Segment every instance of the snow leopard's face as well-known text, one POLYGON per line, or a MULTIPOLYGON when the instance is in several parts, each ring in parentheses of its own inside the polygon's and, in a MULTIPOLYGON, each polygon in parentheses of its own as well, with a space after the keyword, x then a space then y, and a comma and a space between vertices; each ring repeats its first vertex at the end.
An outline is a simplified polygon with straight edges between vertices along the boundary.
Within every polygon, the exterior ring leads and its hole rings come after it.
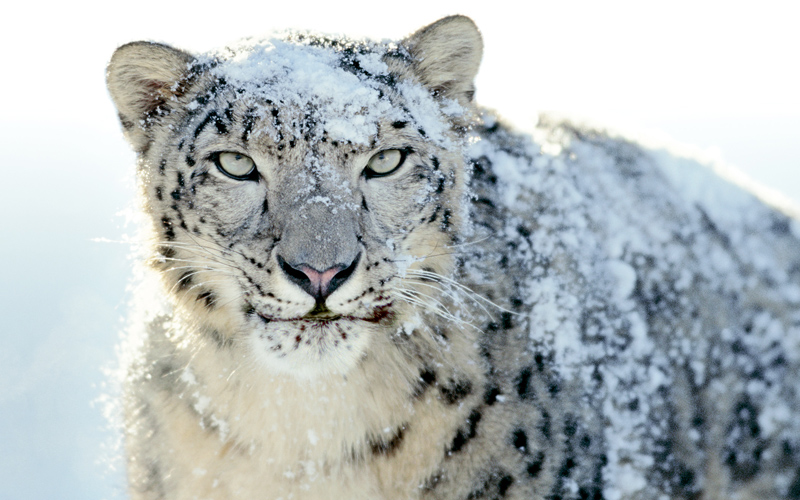
POLYGON ((472 52, 455 53, 439 36, 419 32, 400 45, 380 45, 298 36, 285 40, 245 45, 209 56, 195 57, 161 45, 138 43, 120 47, 109 67, 109 86, 128 138, 140 154, 140 180, 146 208, 155 230, 154 260, 179 308, 223 349, 236 345, 250 350, 271 369, 306 376, 351 368, 368 351, 372 336, 394 334, 412 305, 431 294, 425 283, 433 274, 447 274, 452 266, 452 249, 462 225, 465 172, 460 146, 470 106, 471 83, 480 55, 480 39, 472 52), (443 62, 429 67, 420 62, 438 58, 443 62))

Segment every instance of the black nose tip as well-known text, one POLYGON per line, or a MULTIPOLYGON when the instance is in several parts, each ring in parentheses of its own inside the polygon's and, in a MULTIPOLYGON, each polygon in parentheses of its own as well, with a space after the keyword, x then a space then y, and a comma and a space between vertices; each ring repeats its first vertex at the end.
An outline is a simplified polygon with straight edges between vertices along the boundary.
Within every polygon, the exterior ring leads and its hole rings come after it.
POLYGON ((278 255, 277 259, 280 267, 289 279, 314 298, 318 304, 321 304, 352 275, 357 266, 360 256, 360 252, 349 265, 343 264, 337 264, 321 271, 303 263, 288 263, 282 256, 278 255))

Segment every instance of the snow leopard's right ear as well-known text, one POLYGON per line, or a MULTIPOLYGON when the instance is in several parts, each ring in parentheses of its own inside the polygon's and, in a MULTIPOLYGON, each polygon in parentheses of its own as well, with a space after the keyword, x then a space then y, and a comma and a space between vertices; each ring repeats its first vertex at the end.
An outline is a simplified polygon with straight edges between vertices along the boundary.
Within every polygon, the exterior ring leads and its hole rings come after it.
POLYGON ((482 37, 475 23, 466 16, 457 15, 444 18, 419 30, 404 40, 403 45, 407 47, 413 58, 413 70, 420 80, 436 95, 458 100, 462 105, 467 105, 472 101, 474 93, 474 79, 478 71, 483 51, 482 37))
POLYGON ((179 83, 186 73, 193 58, 190 54, 162 44, 147 42, 132 42, 119 47, 113 55, 107 69, 107 85, 111 96, 117 108, 124 133, 135 151, 140 152, 145 150, 149 141, 148 129, 154 120, 168 112, 170 99, 180 93, 179 83))

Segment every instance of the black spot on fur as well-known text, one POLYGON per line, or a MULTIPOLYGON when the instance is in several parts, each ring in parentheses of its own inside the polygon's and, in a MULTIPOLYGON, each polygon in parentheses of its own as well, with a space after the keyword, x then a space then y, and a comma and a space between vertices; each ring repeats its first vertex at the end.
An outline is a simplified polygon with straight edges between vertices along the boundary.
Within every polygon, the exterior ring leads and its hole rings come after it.
POLYGON ((181 193, 180 189, 176 189, 171 192, 171 197, 175 200, 177 201, 181 199, 181 193))
POLYGON ((539 426, 539 429, 544 437, 550 442, 552 438, 551 423, 551 417, 548 411, 542 411, 542 419, 539 426))
POLYGON ((513 432, 512 437, 512 442, 515 448, 519 450, 524 453, 527 452, 528 446, 528 440, 527 435, 523 428, 518 428, 513 432))
POLYGON ((157 188, 156 186, 155 193, 156 197, 158 200, 162 200, 163 198, 162 188, 163 187, 159 186, 157 188))
POLYGON ((159 174, 163 176, 164 175, 165 175, 167 161, 166 159, 162 159, 159 164, 159 174))
POLYGON ((498 493, 500 497, 504 497, 506 493, 514 481, 513 477, 507 475, 502 477, 498 483, 498 493))
POLYGON ((704 209, 703 210, 699 204, 695 204, 695 207, 699 212, 704 229, 715 235, 726 249, 730 249, 731 246, 730 237, 719 228, 704 209))
POLYGON ((132 121, 128 120, 125 116, 118 112, 118 116, 122 126, 125 130, 129 130, 133 129, 135 125, 132 121))
POLYGON ((395 121, 390 125, 396 129, 401 129, 407 126, 408 122, 404 121, 395 121))
POLYGON ((442 471, 435 473, 425 480, 421 486, 421 489, 425 491, 432 491, 436 489, 442 483, 443 475, 442 471))
POLYGON ((452 216, 452 211, 448 208, 447 207, 444 211, 442 219, 441 227, 443 231, 445 231, 449 229, 451 225, 451 221, 450 220, 452 216))
POLYGON ((448 455, 459 451, 472 439, 477 435, 477 429, 478 425, 483 415, 476 409, 472 411, 467 419, 467 425, 466 429, 462 428, 458 430, 451 445, 447 451, 448 455))
POLYGON ((437 204, 434 209, 434 211, 430 217, 428 219, 427 223, 432 223, 437 219, 438 215, 442 208, 442 206, 437 204))
POLYGON ((377 440, 371 440, 370 443, 371 450, 374 455, 381 455, 390 456, 399 448, 403 441, 406 429, 408 428, 407 424, 401 426, 394 430, 394 432, 391 438, 387 440, 381 438, 377 440))
POLYGON ((145 473, 140 484, 134 484, 133 487, 140 491, 155 494, 155 498, 166 498, 166 492, 163 483, 163 477, 158 462, 152 461, 147 464, 145 473))
POLYGON ((499 470, 495 470, 490 473, 488 478, 485 479, 481 485, 470 492, 466 498, 470 500, 488 499, 497 500, 505 497, 509 489, 514 484, 514 478, 503 471, 499 470))
POLYGON ((446 404, 451 405, 456 404, 472 393, 472 384, 469 380, 457 381, 453 381, 451 380, 449 385, 440 387, 440 391, 442 398, 446 404))
POLYGON ((545 363, 545 359, 543 354, 539 352, 537 352, 534 356, 534 360, 536 367, 537 372, 541 373, 544 371, 545 363))
POLYGON ((565 418, 564 432, 567 437, 572 437, 576 434, 578 425, 574 415, 567 415, 565 418))
POLYGON ((188 155, 185 158, 185 163, 191 167, 192 167, 196 165, 196 162, 194 158, 188 155))
POLYGON ((161 245, 163 246, 159 246, 157 250, 160 255, 167 259, 170 259, 175 257, 176 253, 175 249, 172 247, 165 245, 161 245))
POLYGON ((426 367, 421 369, 419 375, 418 382, 412 394, 413 398, 418 398, 422 396, 429 387, 435 384, 437 376, 435 371, 426 367))
POLYGON ((482 197, 480 197, 475 200, 475 203, 479 203, 485 205, 490 208, 494 209, 496 206, 494 202, 488 198, 482 197))
POLYGON ((770 227, 771 231, 777 234, 786 235, 790 234, 791 224, 791 220, 787 217, 780 215, 774 214, 770 217, 772 218, 772 223, 770 227))
POLYGON ((500 325, 503 330, 508 330, 514 327, 512 316, 511 312, 502 312, 501 315, 501 325, 500 325))
POLYGON ((188 289, 191 285, 193 281, 192 277, 194 272, 190 270, 183 273, 178 280, 177 285, 180 290, 184 290, 188 289))
POLYGON ((496 403, 498 397, 501 393, 498 387, 494 385, 487 388, 484 394, 483 400, 486 405, 490 406, 496 403))
POLYGON ((210 310, 214 308, 214 305, 217 299, 216 295, 211 291, 204 291, 198 295, 197 300, 203 302, 206 308, 210 310))
POLYGON ((175 238, 175 234, 172 223, 170 218, 164 215, 161 220, 162 226, 164 232, 165 238, 169 241, 173 241, 175 238))
POLYGON ((534 455, 532 460, 526 463, 526 471, 531 478, 536 478, 540 473, 542 471, 545 459, 545 455, 543 451, 539 451, 534 455))
POLYGON ((735 407, 732 416, 732 421, 728 429, 726 443, 730 443, 725 447, 726 458, 725 462, 730 468, 734 480, 746 481, 756 476, 760 469, 762 455, 767 446, 765 441, 761 436, 761 430, 758 421, 758 408, 745 396, 735 407))
POLYGON ((792 500, 800 500, 800 469, 798 469, 794 480, 790 486, 788 490, 788 498, 792 500))
POLYGON ((218 330, 212 328, 207 331, 208 335, 216 345, 219 350, 229 349, 233 344, 233 340, 229 338, 225 338, 218 330))
POLYGON ((521 399, 532 399, 534 396, 534 394, 530 384, 531 380, 532 372, 531 367, 525 367, 520 373, 516 380, 516 389, 518 394, 521 399))

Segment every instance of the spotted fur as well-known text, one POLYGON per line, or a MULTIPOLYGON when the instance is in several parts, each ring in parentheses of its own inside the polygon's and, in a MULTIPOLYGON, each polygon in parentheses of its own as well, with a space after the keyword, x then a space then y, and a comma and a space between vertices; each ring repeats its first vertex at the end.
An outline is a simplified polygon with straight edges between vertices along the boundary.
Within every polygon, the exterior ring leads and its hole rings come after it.
POLYGON ((150 264, 162 281, 164 292, 130 359, 125 387, 125 434, 131 497, 138 499, 645 499, 800 498, 800 246, 798 221, 747 197, 748 217, 726 218, 697 200, 688 200, 668 180, 668 166, 687 164, 591 128, 543 120, 534 138, 516 135, 473 103, 473 82, 483 50, 480 35, 469 18, 447 17, 394 44, 295 34, 264 47, 250 44, 199 57, 164 45, 142 42, 120 46, 110 62, 107 81, 126 136, 137 153, 142 208, 150 220, 150 264), (375 108, 335 107, 341 100, 301 72, 321 61, 333 85, 351 86, 375 108), (255 168, 239 176, 223 167, 228 151, 253 160, 255 168), (396 151, 401 165, 386 174, 370 168, 380 152, 396 151), (246 64, 258 55, 261 74, 246 64))

